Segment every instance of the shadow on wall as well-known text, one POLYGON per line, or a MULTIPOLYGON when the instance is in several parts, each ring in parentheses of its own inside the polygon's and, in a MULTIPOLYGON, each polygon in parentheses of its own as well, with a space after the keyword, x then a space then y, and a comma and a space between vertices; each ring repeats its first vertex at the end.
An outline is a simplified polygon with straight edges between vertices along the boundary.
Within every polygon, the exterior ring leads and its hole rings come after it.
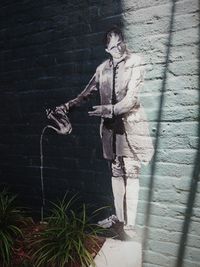
MULTIPOLYGON (((185 216, 183 225, 182 229, 182 233, 179 244, 180 244, 178 253, 176 267, 182 267, 183 265, 184 258, 185 252, 185 247, 187 243, 189 228, 191 223, 191 219, 193 214, 193 209, 197 192, 198 183, 200 178, 200 91, 199 89, 199 94, 198 101, 199 105, 198 120, 199 124, 198 125, 198 135, 197 133, 198 139, 198 143, 195 161, 194 162, 194 167, 190 185, 189 192, 186 209, 185 212, 185 216)), ((199 43, 198 52, 198 60, 199 58, 198 67, 198 88, 200 88, 200 26, 199 24, 198 30, 199 36, 199 40, 198 45, 199 43)), ((199 20, 200 18, 200 1, 199 3, 199 20)))
MULTIPOLYGON (((148 240, 150 219, 152 207, 151 205, 153 197, 154 181, 158 156, 158 151, 160 143, 159 137, 161 132, 161 123, 163 115, 164 109, 163 110, 165 91, 166 93, 166 85, 168 69, 170 61, 170 56, 174 31, 174 25, 176 10, 176 0, 172 0, 171 16, 170 23, 168 40, 166 52, 165 62, 163 74, 160 102, 159 103, 159 110, 157 120, 156 134, 155 143, 155 153, 152 161, 151 168, 151 172, 149 186, 149 191, 147 201, 147 210, 145 220, 145 226, 146 226, 144 234, 144 243, 143 245, 144 251, 148 245, 148 242, 145 242, 148 240)), ((179 246, 177 258, 176 267, 182 267, 184 259, 187 240, 194 204, 197 191, 197 187, 199 180, 200 170, 200 138, 198 142, 198 148, 195 159, 194 166, 193 174, 191 178, 191 181, 187 203, 185 211, 185 216, 182 227, 182 232, 181 237, 179 242, 179 246)), ((199 61, 198 72, 199 78, 198 76, 199 88, 200 86, 200 62, 199 61)), ((200 122, 198 125, 198 133, 199 139, 200 137, 200 122)), ((200 104, 200 91, 199 93, 199 106, 200 104)), ((200 39, 200 27, 199 29, 199 41, 200 39)), ((199 59, 200 61, 200 49, 199 47, 199 59)), ((200 105, 199 107, 199 119, 200 117, 200 105)))
POLYGON ((145 221, 145 226, 146 226, 144 234, 144 249, 146 248, 148 242, 145 242, 148 238, 148 229, 150 220, 152 197, 153 199, 154 178, 156 170, 156 166, 160 141, 159 138, 161 130, 161 124, 164 111, 163 107, 164 103, 164 98, 166 90, 167 75, 168 71, 170 57, 171 47, 173 35, 173 28, 175 16, 176 6, 176 0, 172 0, 171 18, 170 19, 169 34, 168 41, 166 47, 166 54, 163 73, 162 78, 163 76, 162 81, 161 94, 158 111, 157 124, 156 128, 155 145, 155 152, 152 160, 149 187, 149 191, 147 201, 147 211, 145 221))

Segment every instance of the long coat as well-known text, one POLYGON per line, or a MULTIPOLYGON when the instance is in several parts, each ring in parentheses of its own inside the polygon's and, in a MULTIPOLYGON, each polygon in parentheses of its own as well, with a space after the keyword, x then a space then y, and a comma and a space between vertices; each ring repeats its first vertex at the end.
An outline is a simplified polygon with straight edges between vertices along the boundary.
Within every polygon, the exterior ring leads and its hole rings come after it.
POLYGON ((132 157, 138 160, 142 163, 147 164, 153 156, 154 150, 151 138, 149 132, 147 119, 142 105, 139 98, 139 92, 143 84, 144 78, 144 65, 142 59, 139 55, 127 53, 121 61, 114 67, 112 60, 107 60, 97 67, 96 72, 82 93, 77 96, 77 98, 71 101, 75 105, 80 104, 85 99, 89 97, 94 91, 99 91, 101 100, 102 110, 102 117, 100 129, 100 133, 102 140, 104 158, 112 160, 116 155, 119 156, 132 157), (113 94, 115 94, 115 100, 113 104, 113 94))

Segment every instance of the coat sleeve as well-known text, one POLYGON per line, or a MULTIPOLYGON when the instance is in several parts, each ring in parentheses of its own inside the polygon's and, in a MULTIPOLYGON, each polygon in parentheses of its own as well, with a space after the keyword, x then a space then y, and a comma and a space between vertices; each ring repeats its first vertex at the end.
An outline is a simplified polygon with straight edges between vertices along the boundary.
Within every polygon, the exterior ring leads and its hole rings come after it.
POLYGON ((82 104, 87 100, 97 91, 98 91, 98 73, 96 70, 96 72, 92 77, 89 82, 86 86, 84 90, 74 99, 70 100, 67 104, 68 104, 70 109, 76 107, 76 106, 80 106, 82 104))
POLYGON ((114 109, 113 110, 115 116, 119 115, 124 114, 128 112, 134 107, 139 106, 139 104, 138 93, 143 84, 144 80, 144 68, 143 64, 144 64, 141 57, 138 57, 136 65, 132 67, 131 77, 127 85, 127 92, 124 98, 119 102, 114 105, 114 109))

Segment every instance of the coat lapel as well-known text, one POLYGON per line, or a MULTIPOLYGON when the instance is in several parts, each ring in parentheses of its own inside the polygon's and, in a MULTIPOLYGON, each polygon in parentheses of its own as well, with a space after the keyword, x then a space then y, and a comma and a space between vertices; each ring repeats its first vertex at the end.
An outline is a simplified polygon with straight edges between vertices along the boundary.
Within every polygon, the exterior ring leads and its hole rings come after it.
POLYGON ((110 64, 109 59, 106 63, 106 64, 102 71, 101 82, 101 87, 100 91, 101 95, 101 104, 105 105, 106 104, 110 104, 111 102, 112 96, 113 78, 113 69, 111 65, 110 67, 110 64))

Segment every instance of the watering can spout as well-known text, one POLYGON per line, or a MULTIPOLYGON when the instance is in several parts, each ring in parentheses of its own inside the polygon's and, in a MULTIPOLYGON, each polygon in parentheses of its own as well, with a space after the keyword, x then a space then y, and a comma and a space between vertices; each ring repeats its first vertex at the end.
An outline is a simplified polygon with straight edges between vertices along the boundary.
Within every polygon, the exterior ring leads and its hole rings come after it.
POLYGON ((40 139, 40 156, 41 164, 40 169, 41 189, 42 196, 41 213, 41 221, 44 222, 44 217, 45 199, 45 192, 44 187, 43 170, 43 136, 47 128, 49 128, 53 129, 57 133, 63 135, 67 135, 71 133, 72 129, 72 127, 66 112, 64 110, 60 109, 55 111, 48 109, 46 111, 47 117, 53 124, 54 125, 49 124, 44 127, 41 134, 40 139))
POLYGON ((67 135, 71 133, 72 129, 72 127, 66 112, 65 112, 62 110, 56 111, 56 112, 52 110, 48 109, 46 110, 47 116, 47 118, 53 122, 55 124, 53 125, 48 125, 47 127, 52 129, 56 131, 59 134, 63 135, 67 135))

